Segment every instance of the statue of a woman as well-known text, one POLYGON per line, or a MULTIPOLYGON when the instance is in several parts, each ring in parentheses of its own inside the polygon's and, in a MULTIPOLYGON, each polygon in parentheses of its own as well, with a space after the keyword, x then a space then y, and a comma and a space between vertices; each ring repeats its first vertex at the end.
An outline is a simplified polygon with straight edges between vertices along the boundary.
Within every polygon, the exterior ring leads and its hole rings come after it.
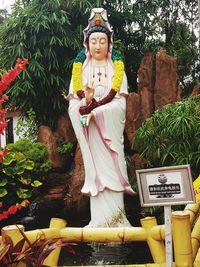
POLYGON ((91 220, 88 227, 107 227, 130 226, 125 214, 123 193, 134 194, 129 184, 127 175, 126 164, 124 155, 123 134, 125 122, 127 84, 127 80, 124 71, 124 65, 120 57, 113 48, 112 30, 108 21, 106 10, 100 8, 96 8, 92 10, 88 25, 84 32, 84 45, 85 49, 78 54, 73 65, 71 85, 68 97, 69 101, 69 113, 76 136, 80 145, 84 163, 85 173, 85 181, 81 192, 90 196, 90 200, 91 220))

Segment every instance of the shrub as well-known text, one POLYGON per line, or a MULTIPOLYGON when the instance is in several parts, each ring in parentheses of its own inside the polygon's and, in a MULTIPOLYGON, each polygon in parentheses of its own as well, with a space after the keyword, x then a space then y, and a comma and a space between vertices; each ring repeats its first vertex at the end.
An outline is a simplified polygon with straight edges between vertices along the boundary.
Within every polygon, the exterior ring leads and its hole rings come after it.
POLYGON ((38 143, 33 143, 27 139, 22 139, 13 144, 8 144, 8 150, 7 155, 3 158, 3 162, 1 166, 2 172, 0 183, 0 197, 5 204, 9 205, 31 197, 33 193, 34 189, 42 185, 42 181, 45 173, 51 169, 51 162, 48 157, 47 149, 45 145, 38 143))
POLYGON ((190 164, 193 176, 195 177, 199 176, 200 162, 200 96, 189 98, 177 103, 168 105, 162 109, 158 110, 137 130, 132 143, 133 148, 137 150, 140 153, 141 157, 147 159, 147 167, 157 167, 190 164))
POLYGON ((59 138, 57 141, 57 151, 59 155, 66 155, 71 156, 73 152, 73 144, 69 142, 64 140, 65 139, 59 138))

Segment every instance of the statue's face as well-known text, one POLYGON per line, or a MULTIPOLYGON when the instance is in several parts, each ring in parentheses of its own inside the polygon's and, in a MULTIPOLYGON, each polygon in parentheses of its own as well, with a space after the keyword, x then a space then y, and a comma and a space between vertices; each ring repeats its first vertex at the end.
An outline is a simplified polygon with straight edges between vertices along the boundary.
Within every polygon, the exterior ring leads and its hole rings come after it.
POLYGON ((89 50, 92 57, 93 58, 96 60, 101 60, 106 58, 108 51, 108 38, 106 34, 101 32, 94 32, 96 33, 92 33, 89 38, 89 50))

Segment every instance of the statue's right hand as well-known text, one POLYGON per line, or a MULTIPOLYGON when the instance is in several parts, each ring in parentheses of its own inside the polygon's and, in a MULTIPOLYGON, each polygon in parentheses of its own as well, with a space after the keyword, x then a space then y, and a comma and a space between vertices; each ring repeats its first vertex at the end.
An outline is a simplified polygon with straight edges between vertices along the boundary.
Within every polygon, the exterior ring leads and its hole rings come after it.
POLYGON ((94 88, 87 86, 88 87, 84 88, 84 91, 87 104, 88 106, 90 104, 94 96, 94 88))
POLYGON ((61 95, 65 98, 63 99, 67 100, 67 96, 65 92, 66 91, 62 91, 62 94, 61 95))

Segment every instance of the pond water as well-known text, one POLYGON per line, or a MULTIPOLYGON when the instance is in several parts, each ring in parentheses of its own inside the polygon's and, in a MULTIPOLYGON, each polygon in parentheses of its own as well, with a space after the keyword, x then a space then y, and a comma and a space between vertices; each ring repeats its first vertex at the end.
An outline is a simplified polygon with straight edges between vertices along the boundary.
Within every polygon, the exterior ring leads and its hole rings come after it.
POLYGON ((75 251, 75 255, 72 255, 63 250, 62 249, 59 262, 59 266, 68 265, 74 266, 79 265, 100 265, 111 264, 115 265, 120 264, 120 265, 127 264, 136 264, 149 263, 153 262, 151 255, 146 242, 129 242, 131 243, 117 244, 97 244, 99 243, 91 244, 81 243, 73 247, 75 251))

